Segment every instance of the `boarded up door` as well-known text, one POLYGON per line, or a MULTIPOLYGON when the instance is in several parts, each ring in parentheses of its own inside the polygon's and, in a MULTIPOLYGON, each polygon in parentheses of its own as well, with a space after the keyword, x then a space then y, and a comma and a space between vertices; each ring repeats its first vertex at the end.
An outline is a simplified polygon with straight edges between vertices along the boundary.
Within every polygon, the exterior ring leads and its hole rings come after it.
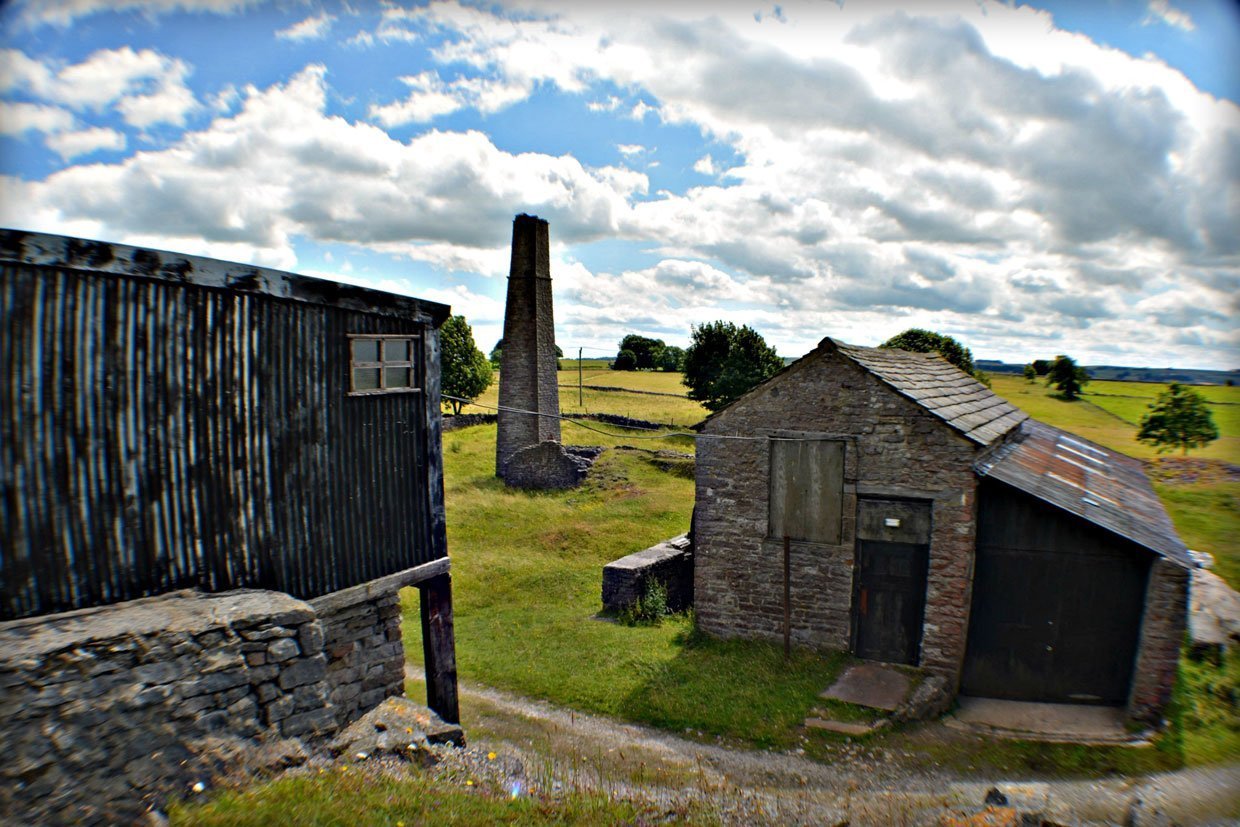
POLYGON ((922 633, 931 522, 930 503, 863 499, 858 503, 857 562, 854 583, 853 619, 853 650, 858 657, 893 663, 917 664, 922 633))

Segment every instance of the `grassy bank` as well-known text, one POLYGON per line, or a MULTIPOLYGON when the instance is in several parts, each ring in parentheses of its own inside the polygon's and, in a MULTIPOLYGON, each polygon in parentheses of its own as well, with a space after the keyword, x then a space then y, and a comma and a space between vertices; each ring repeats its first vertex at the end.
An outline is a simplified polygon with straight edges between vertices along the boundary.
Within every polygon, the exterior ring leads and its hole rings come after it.
MULTIPOLYGON (((360 825, 391 827, 416 827, 429 824, 473 826, 483 824, 552 825, 587 824, 644 824, 667 818, 666 809, 611 798, 600 793, 572 792, 550 797, 525 793, 516 797, 498 786, 467 779, 444 778, 430 772, 411 770, 392 775, 368 767, 334 768, 320 774, 292 775, 241 790, 223 791, 204 803, 178 804, 170 808, 169 820, 172 825, 191 824, 206 827, 263 827, 276 824, 295 824, 304 827, 356 827, 360 825)), ((677 813, 677 823, 711 823, 690 813, 677 813)))

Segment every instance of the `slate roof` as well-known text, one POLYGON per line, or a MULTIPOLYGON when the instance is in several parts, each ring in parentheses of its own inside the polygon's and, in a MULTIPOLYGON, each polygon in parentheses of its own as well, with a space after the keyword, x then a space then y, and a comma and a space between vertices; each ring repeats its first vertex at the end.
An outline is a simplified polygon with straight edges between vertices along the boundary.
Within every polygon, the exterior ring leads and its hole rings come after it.
POLYGON ((1146 475, 1141 462, 1034 419, 1026 419, 1009 441, 975 464, 975 470, 981 476, 998 480, 1124 537, 1191 570, 1195 565, 1146 475))
POLYGON ((833 345, 840 353, 858 364, 898 392, 916 403, 971 440, 985 446, 995 443, 1026 419, 1028 415, 994 393, 983 384, 937 355, 889 349, 854 346, 824 338, 822 346, 833 345))

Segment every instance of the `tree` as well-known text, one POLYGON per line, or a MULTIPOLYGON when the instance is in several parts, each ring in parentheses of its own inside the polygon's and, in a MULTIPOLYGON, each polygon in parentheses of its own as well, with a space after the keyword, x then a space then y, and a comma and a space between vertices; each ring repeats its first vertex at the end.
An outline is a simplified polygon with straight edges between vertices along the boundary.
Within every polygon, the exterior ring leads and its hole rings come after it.
MULTIPOLYGON (((455 315, 446 320, 440 330, 441 389, 443 394, 466 399, 476 398, 488 388, 493 378, 493 370, 486 357, 476 346, 471 329, 463 315, 455 315)), ((463 402, 452 398, 449 402, 455 414, 459 414, 463 402)))
POLYGON ((657 369, 664 372, 677 372, 682 371, 684 366, 685 349, 675 346, 666 346, 656 363, 657 369))
POLYGON ((611 366, 613 370, 631 371, 636 370, 636 357, 632 350, 622 349, 614 360, 611 366))
POLYGON ((1023 375, 1026 381, 1032 383, 1036 381, 1038 375, 1035 367, 1032 363, 1024 365, 1023 370, 1023 375))
POLYGON ((783 367, 783 361, 758 333, 748 326, 738 327, 731 322, 717 321, 692 328, 691 343, 685 353, 683 382, 689 389, 688 398, 702 402, 708 410, 717 411, 723 408, 775 373, 783 367))
POLYGON ((880 348, 892 348, 924 353, 937 353, 947 361, 985 384, 990 385, 989 377, 975 367, 971 351, 953 337, 920 328, 910 328, 879 345, 880 348))
POLYGON ((665 343, 659 339, 653 339, 634 334, 627 334, 619 344, 619 351, 631 351, 635 359, 635 368, 616 368, 629 370, 638 369, 654 370, 665 348, 665 343))
POLYGON ((1047 375, 1047 384, 1055 386, 1066 400, 1075 400, 1080 394, 1084 385, 1090 381, 1089 373, 1085 368, 1078 366, 1074 360, 1065 355, 1057 355, 1050 365, 1047 375))
MULTIPOLYGON (((491 350, 488 358, 493 367, 497 369, 501 367, 502 359, 502 353, 504 342, 502 337, 491 350)), ((563 358, 563 352, 560 346, 556 344, 555 349, 557 359, 563 358)))
POLYGON ((1037 376, 1046 376, 1050 369, 1051 364, 1050 360, 1038 359, 1031 363, 1037 376))
POLYGON ((1179 447, 1185 456, 1190 448, 1199 448, 1219 438, 1219 432, 1203 396, 1191 388, 1177 383, 1171 383, 1167 390, 1159 394, 1141 421, 1137 440, 1155 445, 1159 453, 1179 447))

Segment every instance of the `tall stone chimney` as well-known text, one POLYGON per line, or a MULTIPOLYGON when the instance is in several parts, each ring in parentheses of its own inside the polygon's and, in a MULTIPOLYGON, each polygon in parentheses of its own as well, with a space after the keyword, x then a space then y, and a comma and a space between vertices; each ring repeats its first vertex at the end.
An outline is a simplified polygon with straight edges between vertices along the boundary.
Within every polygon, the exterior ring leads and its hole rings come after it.
POLYGON ((521 213, 513 221, 511 261, 507 292, 500 375, 496 473, 510 483, 517 484, 505 471, 510 459, 519 451, 550 441, 558 443, 561 437, 552 296, 549 256, 549 226, 547 221, 521 213), (506 409, 515 409, 543 414, 521 413, 506 409))

